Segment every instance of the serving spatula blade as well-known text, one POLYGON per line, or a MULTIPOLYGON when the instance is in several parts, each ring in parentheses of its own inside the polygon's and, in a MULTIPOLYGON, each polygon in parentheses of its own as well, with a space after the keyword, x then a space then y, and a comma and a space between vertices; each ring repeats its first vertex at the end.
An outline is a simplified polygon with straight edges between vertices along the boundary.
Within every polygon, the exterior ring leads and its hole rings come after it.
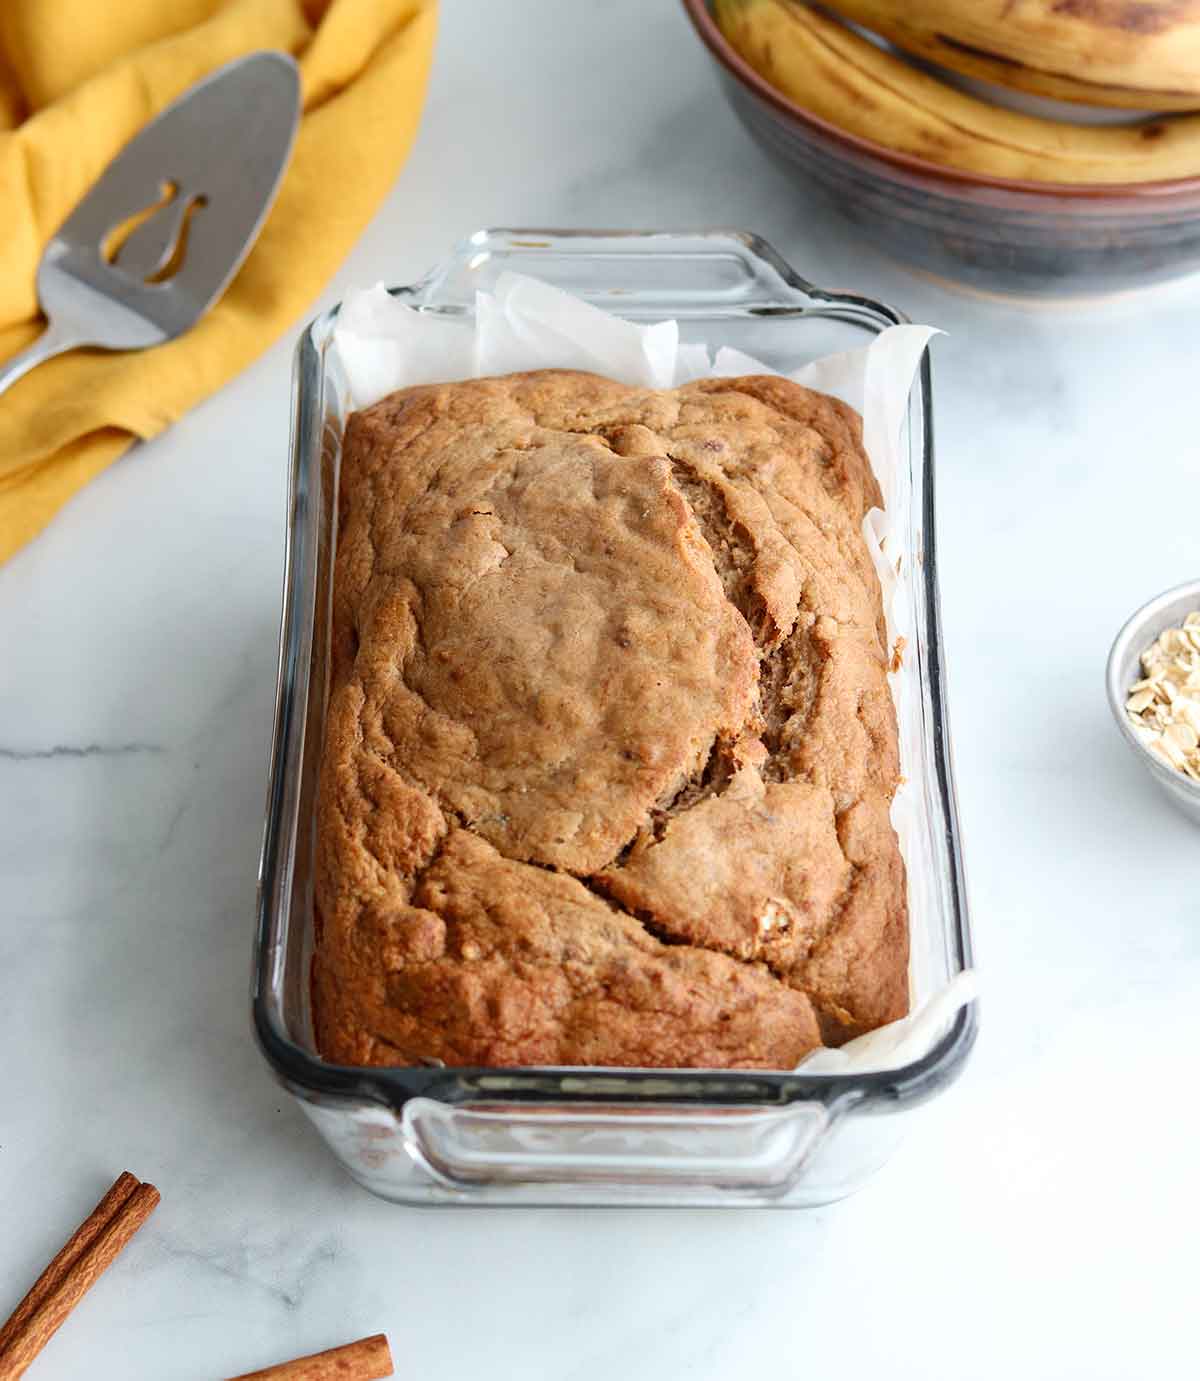
POLYGON ((38 296, 49 323, 45 332, 28 350, 0 366, 0 391, 44 359, 81 344, 116 350, 146 348, 177 336, 191 327, 220 296, 248 254, 275 197, 292 148, 300 114, 300 81, 295 61, 285 53, 266 50, 233 60, 189 89, 124 147, 49 242, 37 271, 38 296))

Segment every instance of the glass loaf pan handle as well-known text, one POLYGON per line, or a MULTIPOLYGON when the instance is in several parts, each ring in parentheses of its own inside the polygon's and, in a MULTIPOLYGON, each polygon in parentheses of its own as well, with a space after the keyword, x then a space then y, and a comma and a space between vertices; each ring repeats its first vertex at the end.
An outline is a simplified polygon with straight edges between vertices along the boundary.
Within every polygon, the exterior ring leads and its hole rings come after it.
POLYGON ((467 1186, 491 1183, 571 1183, 756 1189, 766 1195, 786 1193, 832 1124, 831 1110, 819 1102, 795 1104, 783 1109, 643 1108, 615 1105, 578 1105, 479 1104, 453 1107, 422 1097, 405 1104, 399 1119, 407 1152, 432 1178, 447 1185, 467 1186))

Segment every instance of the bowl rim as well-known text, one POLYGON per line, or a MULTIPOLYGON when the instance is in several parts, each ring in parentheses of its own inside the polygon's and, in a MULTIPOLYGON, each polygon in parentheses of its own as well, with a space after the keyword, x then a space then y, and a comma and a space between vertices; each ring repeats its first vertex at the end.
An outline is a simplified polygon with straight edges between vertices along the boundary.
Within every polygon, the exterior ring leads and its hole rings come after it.
POLYGON ((1200 195, 1200 176, 1140 182, 1110 183, 1078 183, 1039 181, 998 177, 945 166, 891 148, 845 130, 791 101, 756 72, 733 48, 725 38, 709 10, 708 0, 681 0, 684 8, 695 30, 714 58, 735 78, 785 118, 808 127, 851 150, 871 156, 907 172, 939 182, 1047 198, 1066 198, 1083 202, 1110 202, 1120 200, 1143 202, 1200 195))
POLYGON ((1142 642, 1144 626, 1167 606, 1183 598, 1194 599, 1200 609, 1200 579, 1194 579, 1169 588, 1143 604, 1128 617, 1117 634, 1110 649, 1106 665, 1106 693, 1111 712, 1122 735, 1157 779, 1176 790, 1193 797, 1200 805, 1200 784, 1159 760, 1140 739, 1129 724, 1125 708, 1128 690, 1120 675, 1120 664, 1131 644, 1142 642))

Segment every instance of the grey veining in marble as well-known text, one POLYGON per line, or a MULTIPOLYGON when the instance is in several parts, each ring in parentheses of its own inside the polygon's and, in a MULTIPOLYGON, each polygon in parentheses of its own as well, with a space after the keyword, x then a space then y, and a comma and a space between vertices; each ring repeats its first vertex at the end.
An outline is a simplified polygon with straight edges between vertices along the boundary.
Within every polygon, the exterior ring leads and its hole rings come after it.
POLYGON ((469 1381, 481 1376, 586 1381, 818 1376, 1109 1381, 1186 1374, 1194 1364, 1196 990, 1200 975, 1199 835, 1162 800, 1112 730, 1103 696, 1104 653, 1125 615, 1156 591, 1197 575, 1195 283, 1108 305, 1030 311, 957 295, 877 257, 761 158, 726 107, 675 4, 447 1, 424 128, 391 197, 313 311, 354 285, 416 277, 457 237, 483 224, 742 225, 760 232, 818 283, 862 289, 948 331, 935 350, 943 592, 959 778, 984 989, 981 1040, 964 1080, 924 1112, 893 1162, 857 1198, 807 1215, 408 1211, 378 1203, 346 1180, 263 1066, 250 1036, 247 991, 280 590, 291 343, 282 343, 163 437, 127 456, 0 572, 0 1051, 0 1314, 4 1314, 122 1167, 161 1186, 162 1207, 29 1373, 39 1381, 215 1378, 386 1329, 404 1376, 469 1381))

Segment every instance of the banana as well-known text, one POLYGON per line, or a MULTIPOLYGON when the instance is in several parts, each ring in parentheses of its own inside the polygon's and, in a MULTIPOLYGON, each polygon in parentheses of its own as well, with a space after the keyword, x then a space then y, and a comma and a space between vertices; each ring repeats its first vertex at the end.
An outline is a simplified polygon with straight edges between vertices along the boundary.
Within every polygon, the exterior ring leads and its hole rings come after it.
POLYGON ((1200 5, 1170 0, 974 0, 825 0, 829 8, 920 57, 966 75, 1059 101, 1156 111, 1200 109, 1200 5))
POLYGON ((999 108, 948 85, 874 45, 833 18, 796 0, 717 0, 713 11, 727 40, 756 71, 796 104, 843 130, 889 148, 952 168, 999 177, 1049 182, 1094 184, 1155 181, 1200 174, 1200 115, 1175 115, 1127 125, 1102 127, 1069 124, 999 108))

